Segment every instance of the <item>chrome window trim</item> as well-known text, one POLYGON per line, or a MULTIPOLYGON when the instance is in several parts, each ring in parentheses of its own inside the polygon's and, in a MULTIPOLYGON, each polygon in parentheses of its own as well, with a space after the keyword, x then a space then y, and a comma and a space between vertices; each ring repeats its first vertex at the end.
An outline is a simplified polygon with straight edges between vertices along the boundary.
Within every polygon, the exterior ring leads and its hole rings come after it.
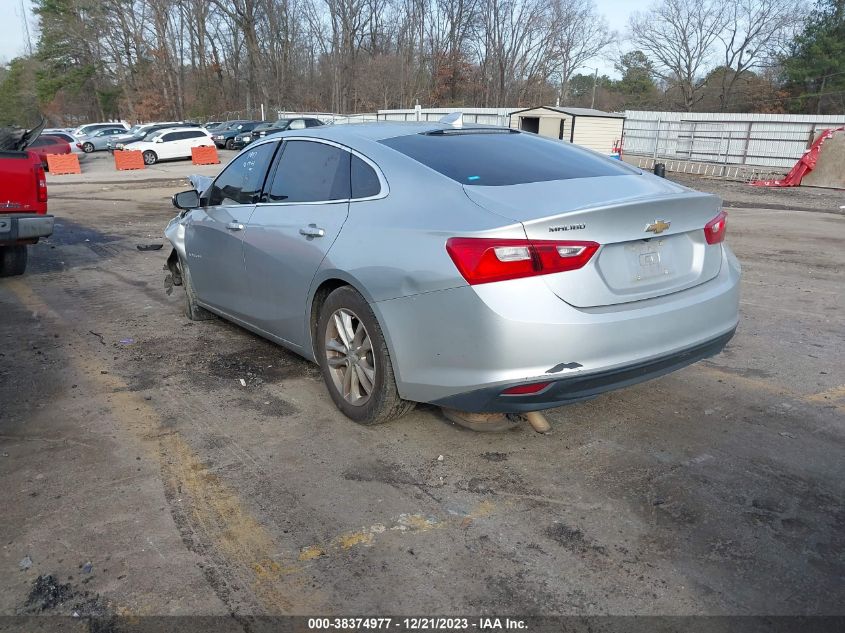
POLYGON ((298 140, 322 143, 346 151, 362 160, 375 171, 380 184, 380 192, 376 195, 367 197, 303 202, 258 202, 255 206, 276 206, 309 205, 346 203, 370 201, 386 198, 389 194, 389 185, 380 168, 371 159, 352 148, 331 140, 314 137, 302 136, 287 136, 278 138, 265 139, 258 143, 254 142, 250 144, 251 149, 269 143, 282 143, 286 141, 298 140))

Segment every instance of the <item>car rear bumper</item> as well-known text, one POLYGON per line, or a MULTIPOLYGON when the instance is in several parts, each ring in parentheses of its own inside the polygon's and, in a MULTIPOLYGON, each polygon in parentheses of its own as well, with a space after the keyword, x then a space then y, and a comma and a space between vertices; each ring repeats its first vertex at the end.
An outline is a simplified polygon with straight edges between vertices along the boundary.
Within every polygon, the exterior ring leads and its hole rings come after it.
POLYGON ((483 412, 523 412, 538 411, 592 398, 605 392, 626 387, 664 375, 720 353, 734 335, 735 329, 707 342, 658 358, 610 370, 586 374, 576 374, 569 377, 553 381, 538 393, 521 395, 501 395, 504 390, 524 383, 520 382, 481 389, 448 397, 432 402, 439 406, 466 411, 483 412))
POLYGON ((0 214, 0 245, 13 244, 24 242, 36 242, 39 238, 53 235, 54 219, 53 215, 31 214, 12 214, 6 215, 0 214))
POLYGON ((374 303, 372 307, 383 326, 402 398, 472 411, 522 411, 549 408, 656 377, 716 353, 728 342, 738 323, 740 266, 725 246, 720 273, 708 282, 670 295, 618 305, 590 308, 576 308, 557 298, 539 277, 438 291, 374 303), (503 390, 516 385, 546 381, 554 383, 536 395, 500 396, 503 390))

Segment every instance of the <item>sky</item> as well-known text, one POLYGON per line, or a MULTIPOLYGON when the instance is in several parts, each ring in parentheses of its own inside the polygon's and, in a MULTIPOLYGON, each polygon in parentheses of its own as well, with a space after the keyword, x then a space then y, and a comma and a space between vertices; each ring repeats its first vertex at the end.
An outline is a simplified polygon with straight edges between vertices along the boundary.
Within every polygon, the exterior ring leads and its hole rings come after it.
MULTIPOLYGON (((0 0, 0 48, 0 63, 9 61, 13 58, 26 52, 27 43, 24 33, 24 10, 28 20, 30 32, 35 37, 36 23, 31 12, 30 0, 0 0)), ((645 9, 652 0, 594 0, 599 13, 605 16, 611 29, 619 31, 621 45, 627 19, 632 11, 645 9)), ((616 75, 611 59, 596 59, 588 64, 598 68, 600 74, 616 75)), ((592 70, 585 68, 578 71, 587 74, 592 70)), ((615 47, 611 47, 611 53, 615 53, 615 47)))

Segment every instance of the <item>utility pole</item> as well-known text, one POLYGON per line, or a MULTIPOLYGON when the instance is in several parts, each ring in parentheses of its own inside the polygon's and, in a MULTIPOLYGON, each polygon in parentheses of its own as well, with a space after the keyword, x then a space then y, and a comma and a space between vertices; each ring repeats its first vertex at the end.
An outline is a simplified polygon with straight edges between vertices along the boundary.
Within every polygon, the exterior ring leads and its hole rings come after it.
POLYGON ((28 56, 32 57, 33 52, 31 36, 28 23, 27 12, 24 4, 24 0, 20 0, 21 19, 22 19, 27 50, 28 56))
POLYGON ((594 83, 592 92, 591 109, 595 109, 595 103, 597 83, 598 68, 596 66, 594 76, 594 83))

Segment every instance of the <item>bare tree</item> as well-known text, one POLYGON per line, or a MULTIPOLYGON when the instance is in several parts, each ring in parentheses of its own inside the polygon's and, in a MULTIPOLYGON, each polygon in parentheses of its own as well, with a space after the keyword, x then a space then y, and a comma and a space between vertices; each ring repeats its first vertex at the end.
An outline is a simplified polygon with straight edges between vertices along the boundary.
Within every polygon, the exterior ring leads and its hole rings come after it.
POLYGON ((713 51, 713 45, 725 27, 727 19, 720 0, 661 0, 645 12, 637 12, 629 18, 629 28, 632 42, 655 61, 657 70, 665 81, 677 84, 681 97, 681 107, 690 112, 701 97, 702 85, 699 80, 713 51))
POLYGON ((724 29, 718 36, 724 47, 724 66, 721 79, 720 110, 725 112, 737 81, 742 74, 765 63, 775 57, 774 50, 780 43, 784 34, 790 32, 801 20, 801 15, 793 0, 725 0, 722 7, 726 22, 724 29))
POLYGON ((561 103, 566 103, 568 95, 568 85, 573 73, 587 62, 602 53, 614 40, 614 35, 609 29, 603 16, 599 15, 592 0, 553 0, 550 17, 550 29, 551 49, 550 54, 551 72, 559 78, 561 103))

